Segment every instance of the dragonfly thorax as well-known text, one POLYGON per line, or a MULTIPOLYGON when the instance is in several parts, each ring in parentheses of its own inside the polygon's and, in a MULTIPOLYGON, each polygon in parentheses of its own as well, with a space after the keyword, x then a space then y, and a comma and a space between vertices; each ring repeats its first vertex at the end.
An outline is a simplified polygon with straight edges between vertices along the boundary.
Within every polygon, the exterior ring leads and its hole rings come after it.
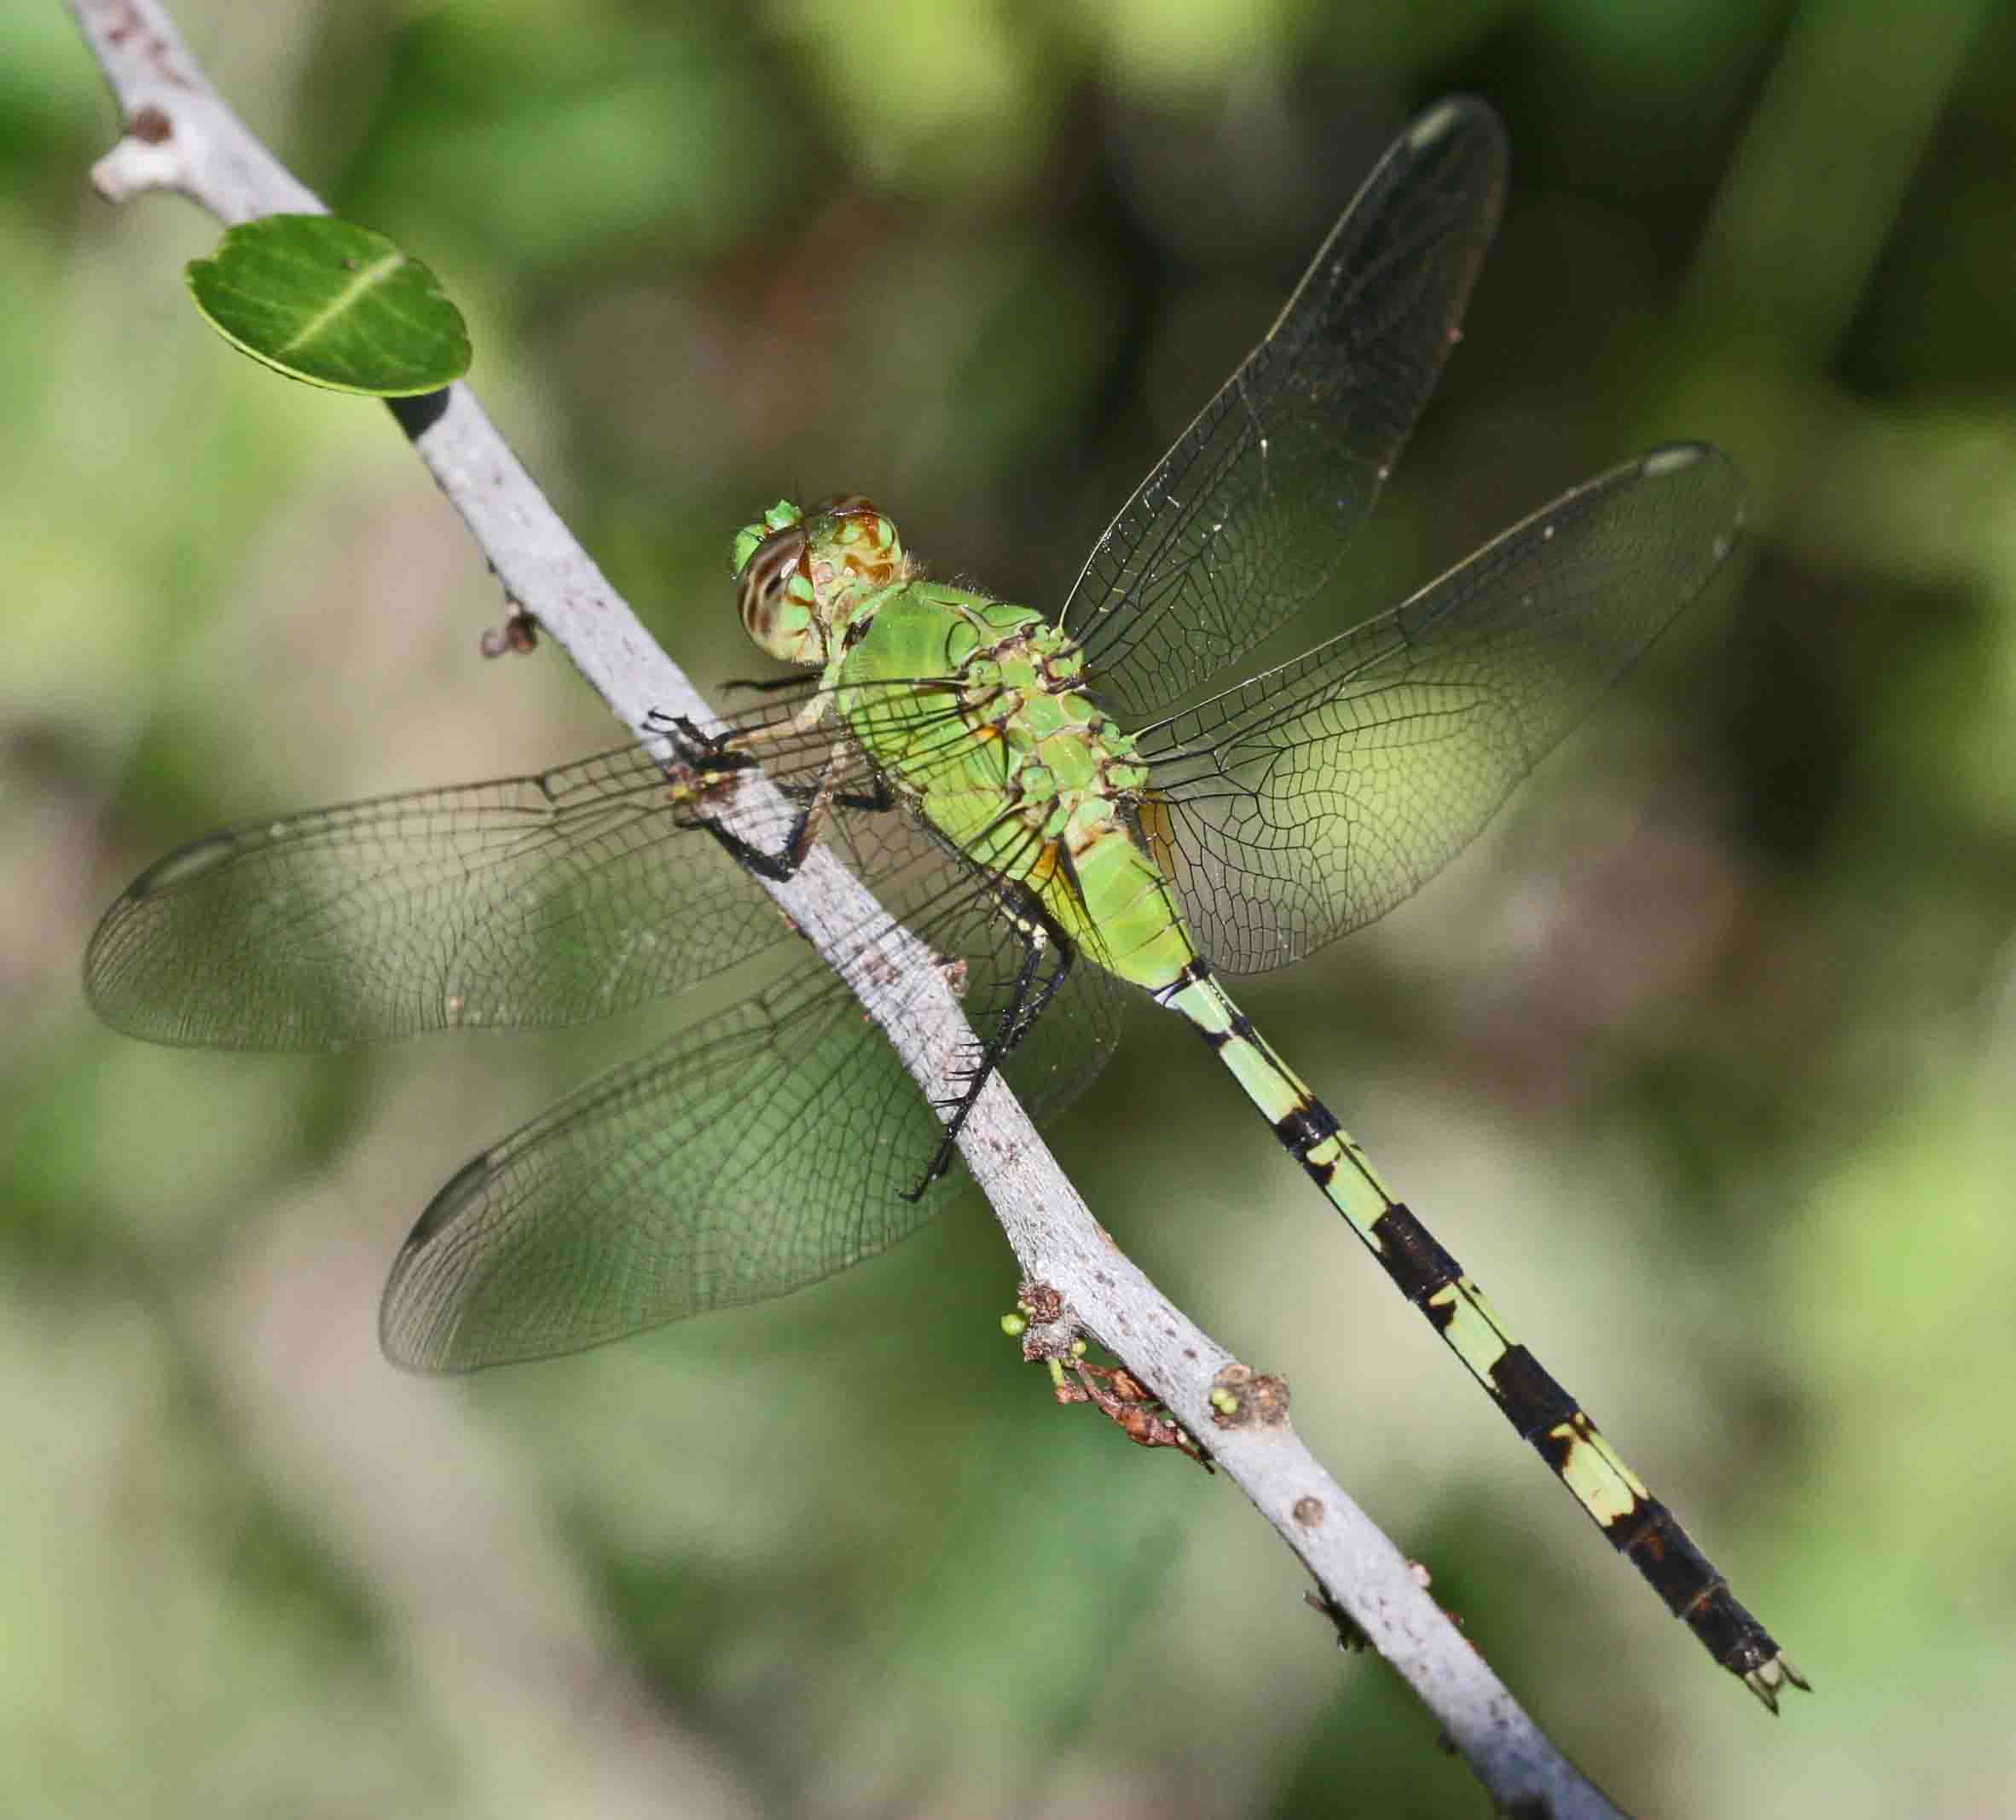
POLYGON ((1031 824, 1054 838, 1086 797, 1109 802, 1145 785, 1147 769, 1134 756, 1133 742, 1085 693, 1082 651, 1065 632, 1030 616, 1027 609, 995 605, 970 617, 981 623, 990 616, 1005 616, 1012 628, 994 643, 980 645, 958 669, 963 710, 969 722, 982 736, 998 738, 1002 753, 1002 780, 1011 798, 1031 824))
POLYGON ((823 667, 842 649, 846 632, 883 589, 912 578, 914 571, 890 521, 866 499, 854 495, 827 502, 808 516, 789 501, 780 501, 737 534, 731 559, 744 629, 759 648, 785 662, 823 667))
POLYGON ((1149 797, 1149 771, 1130 737, 1086 691, 1083 654, 1075 640, 1034 611, 926 580, 890 589, 874 606, 872 624, 842 658, 837 700, 841 716, 880 773, 958 853, 996 879, 1019 913, 1106 969, 1153 989, 1167 983, 1195 954, 1169 884, 1137 830, 1140 804, 1149 797))

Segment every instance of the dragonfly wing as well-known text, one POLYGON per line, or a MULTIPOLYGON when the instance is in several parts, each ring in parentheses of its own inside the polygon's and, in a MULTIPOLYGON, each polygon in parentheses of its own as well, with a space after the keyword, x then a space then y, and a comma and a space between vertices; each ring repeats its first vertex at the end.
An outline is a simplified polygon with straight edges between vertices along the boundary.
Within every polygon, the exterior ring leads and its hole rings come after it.
POLYGON ((1169 867, 1203 949, 1227 971, 1254 972, 1288 962, 1379 916, 1406 897, 1474 838, 1514 787, 1707 582, 1729 554, 1743 520, 1743 488, 1732 466, 1712 449, 1690 443, 1663 449, 1577 488, 1503 535, 1399 607, 1144 733, 1140 749, 1154 768, 1143 826, 1169 867))
MULTIPOLYGON (((380 1313, 382 1344, 393 1361, 417 1371, 455 1371, 579 1349, 683 1317, 781 1295, 878 1253, 913 1231, 945 1198, 941 1183, 915 1203, 904 1197, 924 1180, 943 1131, 896 1048, 823 964, 808 967, 586 1087, 464 1168, 425 1211, 395 1263, 380 1313)), ((889 892, 939 959, 976 1033, 949 1069, 955 1081, 970 1074, 1022 977, 1024 948, 1003 915, 993 884, 943 849, 918 844, 889 892)), ((1089 1082, 1118 1037, 1118 988, 1088 963, 1073 972, 1050 1006, 1056 1040, 1022 1044, 1008 1065, 1038 1110, 1054 1110, 1089 1082)))
MULTIPOLYGON (((728 855, 699 827, 652 754, 633 745, 539 775, 404 794, 293 815, 196 841, 149 868, 113 907, 95 932, 85 959, 85 990, 97 1012, 121 1030, 162 1042, 267 1050, 322 1049, 459 1025, 561 1025, 605 1016, 711 976, 783 938, 789 927, 728 855)), ((796 809, 832 754, 832 734, 824 730, 763 749, 771 776, 796 792, 748 837, 781 847, 796 809)), ((870 828, 849 840, 854 856, 879 864, 882 845, 870 828)), ((842 790, 868 781, 865 760, 843 754, 842 790)))
POLYGON ((928 1217, 936 1197, 905 1201, 935 1143, 939 1123, 883 1034, 823 967, 814 967, 687 1032, 652 1055, 601 1077, 470 1163, 434 1197, 403 1248, 386 1286, 379 1324, 387 1356, 411 1370, 453 1372, 580 1349, 679 1318, 783 1295, 884 1249, 928 1217))
POLYGON ((1145 479, 1093 548, 1063 610, 1063 625, 1084 645, 1093 686, 1124 711, 1139 714, 1167 705, 1237 657, 1316 595, 1364 519, 1439 377, 1499 212, 1507 154, 1501 122, 1482 101, 1458 98, 1426 113, 1393 146, 1341 218, 1272 328, 1145 479))

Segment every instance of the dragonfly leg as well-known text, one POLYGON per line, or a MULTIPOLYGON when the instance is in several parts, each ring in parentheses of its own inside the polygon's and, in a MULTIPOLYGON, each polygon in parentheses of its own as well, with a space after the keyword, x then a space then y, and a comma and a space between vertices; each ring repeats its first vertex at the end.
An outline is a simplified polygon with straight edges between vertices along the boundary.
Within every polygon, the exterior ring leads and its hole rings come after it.
POLYGON ((941 1111, 947 1113, 942 1139, 926 1173, 914 1189, 904 1191, 904 1198, 914 1202, 952 1166, 959 1134, 988 1078, 1034 1027, 1078 960, 1076 946, 1042 908, 1034 893, 1017 886, 1008 886, 1001 895, 1008 920, 1022 939, 1022 956, 1012 988, 976 1064, 965 1076, 958 1098, 937 1103, 941 1111), (1045 972, 1046 958, 1052 959, 1048 972, 1045 972))
POLYGON ((777 692, 802 686, 805 681, 804 674, 801 671, 779 677, 766 679, 728 679, 720 686, 725 689, 763 693, 777 692))
MULTIPOLYGON (((833 791, 828 797, 829 804, 855 811, 872 813, 890 813, 897 808, 899 800, 895 791, 885 778, 877 773, 872 790, 833 791)), ((809 801, 815 796, 820 786, 788 785, 780 786, 793 800, 809 801)))
MULTIPOLYGON (((874 792, 839 792, 837 786, 843 761, 850 748, 849 741, 837 739, 814 785, 790 786, 785 792, 802 804, 781 843, 774 851, 761 847, 730 830, 712 815, 696 815, 695 824, 704 828, 739 864, 760 877, 779 882, 792 878, 805 861, 827 810, 837 802, 847 807, 878 810, 893 809, 895 798, 887 782, 878 777, 874 792)), ((721 767, 721 757, 727 761, 725 769, 752 768, 756 761, 747 754, 731 750, 701 759, 700 765, 721 767)), ((681 723, 682 732, 692 723, 681 723)))
POLYGON ((802 735, 814 730, 827 715, 828 704, 824 696, 814 696, 797 713, 768 725, 735 727, 721 733, 708 733, 689 716, 670 715, 658 710, 650 710, 646 719, 653 730, 664 733, 680 748, 681 758, 693 762, 697 755, 698 768, 747 769, 756 762, 750 749, 802 735))

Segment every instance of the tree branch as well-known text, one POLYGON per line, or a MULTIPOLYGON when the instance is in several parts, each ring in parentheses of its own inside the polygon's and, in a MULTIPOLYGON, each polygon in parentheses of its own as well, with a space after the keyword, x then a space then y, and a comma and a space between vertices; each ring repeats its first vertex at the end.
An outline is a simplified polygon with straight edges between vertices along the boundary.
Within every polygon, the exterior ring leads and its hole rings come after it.
MULTIPOLYGON (((1287 1420, 1285 1388, 1252 1375, 1155 1289, 1092 1217, 997 1074, 975 1107, 959 1143, 1028 1278, 1056 1292, 1024 1341, 1029 1356, 1055 1355, 1080 1328, 1123 1359, 1209 1451, 1312 1573, 1330 1609, 1344 1613, 1413 1689, 1503 1811, 1595 1819, 1617 1811, 1552 1746, 1424 1591, 1411 1565, 1312 1457, 1287 1420)), ((653 710, 710 722, 712 714, 565 526, 464 385, 397 404, 394 414, 511 595, 559 643, 629 730, 646 739, 653 710)), ((179 192, 228 223, 268 213, 323 208, 216 96, 155 0, 69 0, 125 117, 125 136, 93 169, 94 184, 111 201, 161 188, 179 192)), ((898 927, 878 947, 849 939, 877 918, 874 899, 822 845, 790 881, 757 880, 856 992, 934 1101, 948 1097, 943 1064, 969 1033, 955 995, 924 946, 898 927)), ((752 774, 738 796, 754 809, 768 787, 752 774)))

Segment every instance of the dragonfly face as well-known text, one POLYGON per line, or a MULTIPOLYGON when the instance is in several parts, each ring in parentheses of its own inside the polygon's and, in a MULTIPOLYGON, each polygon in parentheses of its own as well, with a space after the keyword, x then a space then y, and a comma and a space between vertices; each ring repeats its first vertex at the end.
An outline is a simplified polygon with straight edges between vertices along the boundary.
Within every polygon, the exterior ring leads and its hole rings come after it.
POLYGON ((849 496, 825 503, 808 517, 792 501, 780 501, 737 535, 731 559, 744 630, 761 650, 785 662, 810 667, 826 666, 837 652, 845 631, 872 594, 910 577, 913 570, 891 522, 864 497, 849 496))

